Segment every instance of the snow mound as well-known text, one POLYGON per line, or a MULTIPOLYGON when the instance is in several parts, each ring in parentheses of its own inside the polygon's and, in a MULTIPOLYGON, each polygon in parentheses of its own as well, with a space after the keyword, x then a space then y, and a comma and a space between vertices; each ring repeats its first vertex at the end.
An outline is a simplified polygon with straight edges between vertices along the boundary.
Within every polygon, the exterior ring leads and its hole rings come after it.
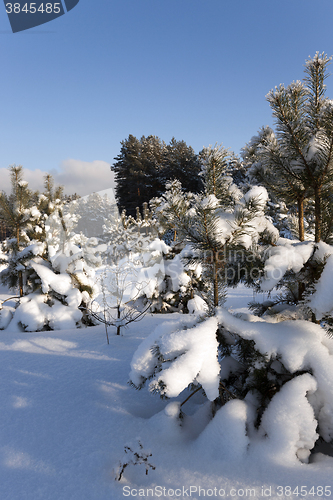
POLYGON ((314 378, 307 373, 296 378, 285 384, 273 398, 269 406, 264 413, 262 418, 260 430, 261 435, 264 439, 262 446, 262 450, 266 457, 275 462, 283 463, 294 462, 297 458, 304 462, 308 461, 310 452, 319 436, 316 432, 317 422, 315 418, 314 411, 307 398, 307 394, 313 394, 317 389, 317 384, 314 378))
POLYGON ((223 458, 231 461, 244 459, 250 442, 246 429, 249 411, 249 406, 245 401, 235 400, 229 402, 217 411, 216 415, 209 423, 196 441, 195 446, 201 453, 205 453, 209 459, 219 459, 223 458))

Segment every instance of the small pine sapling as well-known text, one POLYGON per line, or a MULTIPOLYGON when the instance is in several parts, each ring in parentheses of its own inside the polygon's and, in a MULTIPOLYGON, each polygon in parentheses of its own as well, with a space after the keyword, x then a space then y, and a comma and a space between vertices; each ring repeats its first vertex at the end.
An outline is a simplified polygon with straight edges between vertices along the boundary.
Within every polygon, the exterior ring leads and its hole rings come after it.
POLYGON ((142 444, 140 440, 138 440, 138 448, 136 451, 133 447, 126 445, 124 446, 125 455, 122 461, 120 461, 115 475, 115 480, 120 481, 123 475, 126 468, 130 465, 145 465, 145 474, 148 475, 149 469, 154 470, 157 468, 154 465, 150 463, 149 458, 153 455, 150 453, 145 451, 142 444))
POLYGON ((109 344, 108 332, 107 328, 111 326, 115 327, 117 336, 121 334, 121 329, 134 322, 140 321, 150 308, 150 302, 146 303, 143 309, 137 309, 135 306, 136 301, 144 292, 147 282, 137 281, 138 272, 129 260, 103 270, 99 278, 101 294, 92 301, 89 308, 89 315, 99 323, 105 324, 107 343, 109 344))

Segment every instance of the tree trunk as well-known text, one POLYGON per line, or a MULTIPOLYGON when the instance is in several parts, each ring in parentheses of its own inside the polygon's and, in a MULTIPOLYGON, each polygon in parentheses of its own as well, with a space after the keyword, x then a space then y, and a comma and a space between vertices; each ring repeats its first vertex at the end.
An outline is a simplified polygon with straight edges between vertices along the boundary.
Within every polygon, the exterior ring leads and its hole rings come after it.
POLYGON ((23 297, 23 276, 22 271, 20 271, 18 272, 19 286, 19 293, 20 297, 23 297))
POLYGON ((219 303, 218 288, 218 252, 214 251, 213 254, 213 276, 214 296, 214 307, 218 307, 219 303))
MULTIPOLYGON (((23 275, 22 271, 18 271, 19 292, 20 297, 23 297, 23 275)), ((17 251, 19 252, 20 238, 20 229, 18 225, 16 227, 17 251)))
POLYGON ((304 196, 300 197, 299 197, 297 201, 298 205, 298 216, 299 234, 299 239, 300 241, 304 241, 304 196))
MULTIPOLYGON (((120 304, 118 304, 117 307, 117 318, 119 321, 120 317, 120 304)), ((120 331, 121 327, 118 323, 117 327, 117 331, 116 335, 120 335, 120 331)))
POLYGON ((321 186, 315 186, 315 242, 317 243, 321 241, 321 225, 322 221, 321 210, 321 199, 322 195, 321 190, 321 186))
POLYGON ((312 312, 311 317, 311 321, 316 324, 320 324, 321 323, 317 320, 314 312, 312 312))
POLYGON ((109 344, 109 339, 107 327, 107 323, 105 323, 105 329, 107 341, 108 346, 109 344))
POLYGON ((305 286, 304 282, 300 282, 302 281, 298 282, 298 302, 302 300, 303 299, 303 295, 305 291, 305 286))

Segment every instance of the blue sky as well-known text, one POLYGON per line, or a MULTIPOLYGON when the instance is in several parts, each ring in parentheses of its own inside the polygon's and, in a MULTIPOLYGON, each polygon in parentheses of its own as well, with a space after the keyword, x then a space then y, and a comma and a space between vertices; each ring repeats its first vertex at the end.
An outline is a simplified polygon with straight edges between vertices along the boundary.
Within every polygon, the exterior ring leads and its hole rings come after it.
MULTIPOLYGON (((67 192, 104 189, 113 183, 108 167, 119 152, 120 142, 131 134, 138 136, 153 134, 168 142, 173 138, 185 140, 197 152, 204 146, 218 142, 238 153, 262 125, 272 125, 271 111, 264 97, 273 86, 303 78, 304 59, 318 51, 333 55, 333 0, 264 0, 80 0, 79 4, 67 14, 45 25, 12 35, 4 6, 0 4, 0 66, 1 70, 0 145, 0 189, 6 188, 6 168, 11 164, 22 164, 27 172, 27 179, 34 183, 43 171, 51 171, 64 184, 67 192)), ((327 82, 328 93, 333 99, 333 75, 327 82)))

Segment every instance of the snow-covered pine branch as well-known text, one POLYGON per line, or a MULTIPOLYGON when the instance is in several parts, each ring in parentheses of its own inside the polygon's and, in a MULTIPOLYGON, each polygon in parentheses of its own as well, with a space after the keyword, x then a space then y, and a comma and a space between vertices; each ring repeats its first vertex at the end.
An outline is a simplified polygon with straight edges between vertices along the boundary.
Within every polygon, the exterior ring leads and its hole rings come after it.
POLYGON ((218 396, 219 380, 218 345, 216 337, 217 323, 216 318, 210 318, 198 322, 198 315, 174 324, 166 323, 158 327, 141 345, 133 357, 131 364, 130 380, 133 385, 138 388, 142 387, 146 380, 149 379, 149 390, 170 398, 177 396, 191 384, 200 384, 205 392, 209 400, 213 401, 218 396))

